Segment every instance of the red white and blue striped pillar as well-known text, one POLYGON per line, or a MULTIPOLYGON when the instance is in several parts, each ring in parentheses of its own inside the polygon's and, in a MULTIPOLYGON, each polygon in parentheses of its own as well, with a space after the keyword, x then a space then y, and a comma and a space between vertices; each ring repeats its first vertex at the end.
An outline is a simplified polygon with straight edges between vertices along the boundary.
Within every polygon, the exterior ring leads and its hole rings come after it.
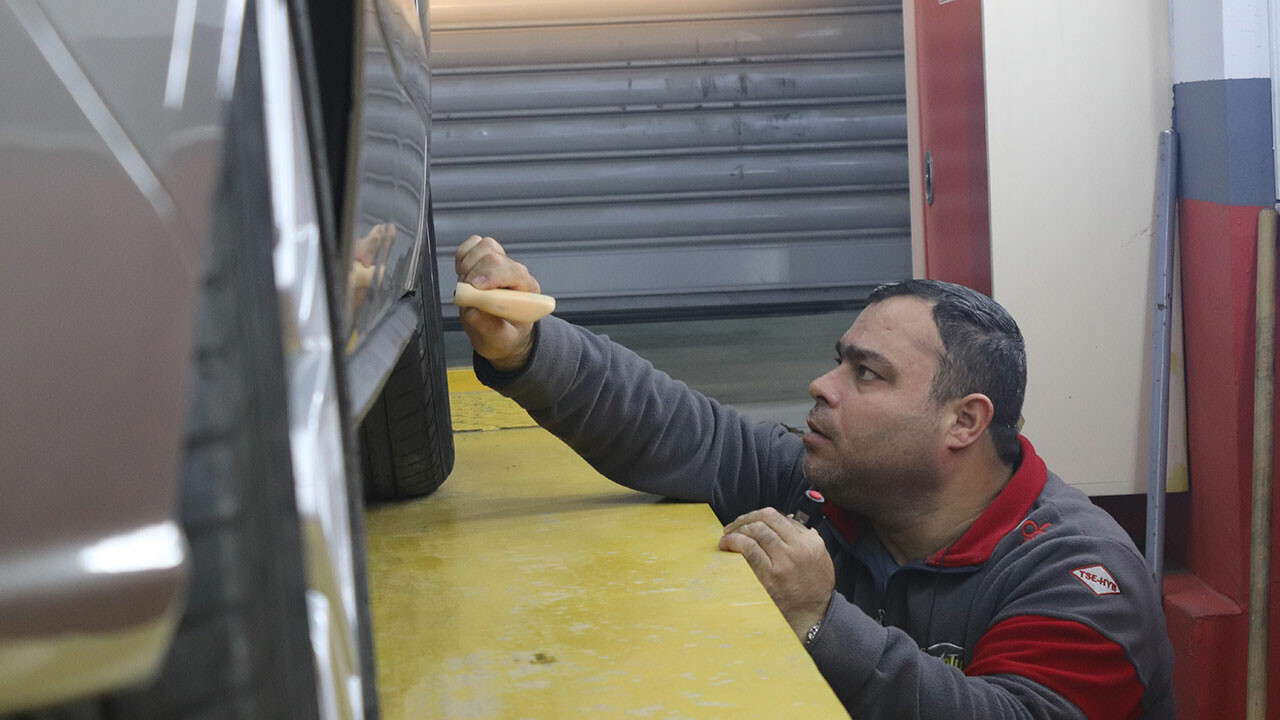
MULTIPOLYGON (((1255 249, 1259 210, 1276 202, 1268 0, 1171 0, 1171 21, 1174 89, 1174 128, 1179 134, 1179 233, 1185 333, 1191 507, 1189 528, 1169 528, 1170 533, 1187 532, 1187 573, 1171 573, 1166 580, 1165 608, 1177 660, 1175 680, 1180 719, 1244 718, 1251 487, 1255 249)), ((1270 718, 1280 718, 1280 628, 1276 628, 1280 592, 1271 592, 1270 718)), ((1273 554, 1272 583, 1280 577, 1273 554)))

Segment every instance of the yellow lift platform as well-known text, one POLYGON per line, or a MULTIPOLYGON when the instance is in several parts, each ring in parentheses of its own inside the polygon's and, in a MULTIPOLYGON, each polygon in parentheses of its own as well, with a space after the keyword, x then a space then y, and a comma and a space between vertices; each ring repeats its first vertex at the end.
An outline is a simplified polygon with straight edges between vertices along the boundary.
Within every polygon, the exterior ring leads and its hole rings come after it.
POLYGON ((452 477, 430 498, 369 509, 367 520, 370 578, 381 710, 387 720, 431 718, 829 718, 847 715, 741 556, 717 550, 721 526, 706 505, 672 502, 617 486, 598 473, 506 399, 478 384, 469 370, 449 373, 457 458, 452 477))

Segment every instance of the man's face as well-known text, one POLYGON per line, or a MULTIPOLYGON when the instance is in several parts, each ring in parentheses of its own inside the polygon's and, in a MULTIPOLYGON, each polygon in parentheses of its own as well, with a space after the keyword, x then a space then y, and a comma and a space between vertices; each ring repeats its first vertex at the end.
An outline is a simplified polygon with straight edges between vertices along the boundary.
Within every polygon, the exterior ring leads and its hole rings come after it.
POLYGON ((810 431, 804 435, 806 475, 813 486, 839 505, 871 518, 887 520, 902 513, 927 510, 939 480, 939 462, 944 445, 943 411, 929 394, 943 348, 928 302, 912 297, 895 297, 867 306, 837 344, 838 366, 810 383, 810 393, 816 402, 808 420, 810 431))

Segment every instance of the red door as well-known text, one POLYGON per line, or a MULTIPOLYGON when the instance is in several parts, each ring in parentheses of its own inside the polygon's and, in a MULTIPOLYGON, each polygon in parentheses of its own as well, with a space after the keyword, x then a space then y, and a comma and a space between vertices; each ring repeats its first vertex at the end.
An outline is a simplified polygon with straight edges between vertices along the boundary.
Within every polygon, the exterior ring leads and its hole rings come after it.
POLYGON ((992 291, 985 118, 981 0, 915 0, 916 45, 921 143, 925 178, 924 237, 926 277, 967 285, 989 295, 992 291))

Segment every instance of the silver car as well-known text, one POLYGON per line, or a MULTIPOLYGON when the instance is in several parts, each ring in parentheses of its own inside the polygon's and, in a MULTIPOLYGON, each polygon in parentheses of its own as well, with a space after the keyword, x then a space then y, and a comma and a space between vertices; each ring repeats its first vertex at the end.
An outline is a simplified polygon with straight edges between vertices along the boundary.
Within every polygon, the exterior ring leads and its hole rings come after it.
POLYGON ((0 0, 0 485, 0 714, 31 718, 360 718, 376 716, 362 522, 363 500, 411 497, 434 491, 453 466, 428 178, 429 99, 425 0, 118 0, 109 3, 60 0, 0 0))

